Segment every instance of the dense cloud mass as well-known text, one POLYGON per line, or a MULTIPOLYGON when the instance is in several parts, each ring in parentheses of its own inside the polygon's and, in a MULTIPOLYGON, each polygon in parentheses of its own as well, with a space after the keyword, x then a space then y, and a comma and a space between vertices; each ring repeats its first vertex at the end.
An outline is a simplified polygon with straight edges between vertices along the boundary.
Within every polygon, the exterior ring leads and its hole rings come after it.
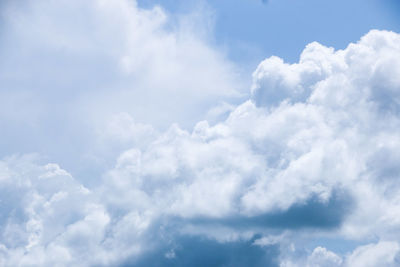
MULTIPOLYGON (((260 63, 254 73, 250 99, 235 107, 228 105, 229 116, 215 124, 200 120, 190 132, 174 124, 164 131, 151 124, 135 122, 129 111, 113 110, 91 137, 96 140, 92 149, 98 157, 111 153, 106 159, 116 163, 99 174, 96 185, 85 185, 85 178, 75 177, 56 163, 43 164, 43 156, 35 154, 6 156, 0 162, 0 266, 7 266, 311 266, 398 266, 400 262, 400 164, 400 35, 392 32, 373 30, 341 51, 312 42, 303 50, 298 63, 288 64, 278 57, 271 57, 260 63)), ((153 41, 145 43, 161 22, 154 18, 167 16, 161 9, 145 10, 132 6, 132 13, 114 14, 113 19, 129 19, 131 24, 139 23, 140 35, 133 35, 127 45, 140 48, 143 58, 137 58, 134 50, 120 62, 127 73, 139 69, 146 74, 140 78, 154 90, 168 95, 159 84, 174 87, 168 79, 182 73, 175 69, 162 80, 152 80, 146 75, 164 71, 147 62, 159 49, 153 41)), ((187 58, 190 53, 175 51, 173 62, 184 68, 201 57, 187 58)), ((86 7, 95 14, 114 7, 110 1, 93 1, 100 10, 86 7)), ((173 47, 181 47, 182 43, 170 35, 160 34, 173 47)), ((60 37, 67 49, 82 49, 73 46, 76 42, 60 37)), ((188 76, 183 82, 188 89, 199 85, 188 76)), ((222 74, 213 72, 210 77, 226 85, 222 74)), ((9 115, 2 110, 1 124, 6 124, 9 115)), ((229 76, 222 59, 219 70, 229 76)), ((17 116, 24 117, 30 105, 17 116)), ((136 93, 130 92, 123 97, 134 97, 136 93)), ((216 54, 199 41, 210 54, 216 54)), ((51 112, 46 105, 41 112, 51 112)), ((95 51, 95 55, 103 55, 104 51, 95 51)), ((121 0, 120 5, 128 4, 121 0)))

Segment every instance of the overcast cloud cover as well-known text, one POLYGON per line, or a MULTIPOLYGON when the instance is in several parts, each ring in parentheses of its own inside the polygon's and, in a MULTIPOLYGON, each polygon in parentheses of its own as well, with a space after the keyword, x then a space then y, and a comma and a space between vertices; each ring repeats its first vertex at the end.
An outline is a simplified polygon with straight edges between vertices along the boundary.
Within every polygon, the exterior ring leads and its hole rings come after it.
POLYGON ((245 91, 240 71, 212 41, 213 12, 205 6, 190 14, 173 16, 160 7, 142 9, 133 1, 123 0, 59 1, 25 1, 8 2, 1 7, 0 120, 1 133, 0 188, 0 266, 313 266, 400 266, 400 252, 400 34, 374 29, 341 51, 313 42, 305 47, 297 63, 289 64, 275 55, 262 61, 253 73, 252 87, 245 91))

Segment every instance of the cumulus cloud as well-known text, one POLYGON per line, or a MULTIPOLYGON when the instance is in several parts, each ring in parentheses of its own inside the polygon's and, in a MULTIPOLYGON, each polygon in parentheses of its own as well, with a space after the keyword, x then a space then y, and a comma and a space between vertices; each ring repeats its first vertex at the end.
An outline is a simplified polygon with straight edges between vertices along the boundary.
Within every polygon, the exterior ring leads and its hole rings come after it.
MULTIPOLYGON (((399 112, 400 74, 400 35, 392 32, 373 30, 343 50, 336 50, 314 42, 305 48, 298 63, 289 64, 274 56, 260 63, 254 73, 250 99, 235 107, 226 103, 209 111, 210 117, 217 118, 213 125, 206 121, 199 121, 191 131, 174 124, 164 131, 151 122, 145 123, 134 119, 127 104, 134 106, 142 101, 135 98, 159 93, 160 101, 172 93, 179 98, 193 94, 193 98, 231 96, 231 83, 224 82, 229 73, 223 60, 203 42, 184 32, 166 30, 168 15, 157 7, 147 11, 122 1, 60 2, 67 9, 66 13, 54 13, 60 3, 50 3, 48 16, 38 17, 44 2, 30 2, 37 44, 41 51, 63 54, 68 59, 69 54, 89 55, 98 60, 99 66, 115 66, 99 73, 108 74, 97 81, 88 81, 90 88, 82 94, 78 87, 69 92, 80 110, 110 103, 121 103, 120 108, 94 116, 82 113, 94 122, 90 151, 86 156, 106 166, 99 171, 94 185, 87 184, 87 178, 78 179, 58 165, 42 163, 44 159, 33 156, 14 156, 4 158, 0 163, 0 206, 3 212, 0 217, 0 264, 6 266, 72 266, 186 266, 191 264, 225 266, 362 266, 375 265, 394 266, 398 263, 400 210, 398 174, 400 116, 399 112), (54 25, 48 24, 46 19, 64 15, 77 7, 84 11, 77 19, 88 16, 95 31, 85 29, 67 34, 70 28, 62 23, 54 25), (332 238, 355 240, 358 244, 341 253, 324 241, 332 238), (134 82, 128 89, 117 88, 113 97, 106 91, 110 74, 121 77, 124 85, 134 82), (312 247, 305 246, 312 239, 322 243, 312 247), (219 69, 205 71, 209 61, 219 69), (143 95, 135 87, 151 90, 143 95), (115 40, 121 46, 113 47, 115 40), (106 40, 103 36, 116 36, 106 40)), ((55 94, 49 87, 36 84, 39 97, 55 94)), ((25 38, 27 22, 17 20, 11 24, 25 30, 16 32, 25 38)), ((24 74, 43 75, 40 70, 35 74, 33 66, 25 66, 24 74)), ((84 76, 78 68, 71 77, 83 81, 84 76)), ((23 122, 30 105, 19 114, 23 122)), ((10 67, 9 76, 19 63, 15 61, 10 67)), ((3 112, 2 123, 12 118, 3 112)), ((60 73, 55 70, 54 79, 59 83, 60 73)), ((85 57, 80 66, 92 61, 85 57)), ((51 57, 45 54, 43 59, 51 61, 51 57)), ((31 91, 21 88, 22 95, 31 91)), ((64 90, 59 97, 66 98, 64 90)))
POLYGON ((276 228, 290 232, 295 241, 297 232, 310 231, 310 235, 317 237, 331 231, 345 238, 368 239, 376 235, 390 239, 393 232, 397 232, 397 215, 395 211, 398 204, 394 165, 389 162, 379 164, 376 159, 396 150, 399 140, 395 130, 399 122, 397 112, 374 93, 377 89, 373 78, 379 69, 393 64, 391 56, 398 53, 398 35, 390 32, 372 31, 356 44, 352 44, 344 50, 335 51, 315 43, 307 46, 298 64, 285 66, 290 72, 283 72, 278 68, 271 68, 269 72, 264 72, 267 65, 276 63, 276 58, 268 59, 260 64, 255 73, 252 99, 237 107, 224 122, 210 127, 206 121, 198 123, 191 133, 174 126, 157 138, 147 148, 129 150, 120 156, 116 167, 106 175, 104 188, 110 204, 121 209, 141 203, 142 208, 171 216, 190 225, 181 228, 188 233, 202 235, 219 240, 234 240, 259 233, 268 233, 276 228), (283 82, 297 76, 296 82, 277 86, 272 71, 276 71, 283 82), (365 50, 377 61, 365 65, 357 62, 365 58, 365 50), (256 92, 276 89, 280 97, 270 101, 269 94, 256 92), (293 88, 301 88, 302 97, 297 96, 293 88), (216 232, 209 229, 215 227, 226 229, 216 232), (124 192, 129 192, 127 197, 120 197, 124 192))
POLYGON ((313 266, 317 267, 321 266, 330 267, 340 266, 342 264, 342 260, 339 256, 334 253, 330 251, 326 250, 327 249, 322 247, 318 247, 313 250, 312 254, 308 257, 308 266, 313 266))

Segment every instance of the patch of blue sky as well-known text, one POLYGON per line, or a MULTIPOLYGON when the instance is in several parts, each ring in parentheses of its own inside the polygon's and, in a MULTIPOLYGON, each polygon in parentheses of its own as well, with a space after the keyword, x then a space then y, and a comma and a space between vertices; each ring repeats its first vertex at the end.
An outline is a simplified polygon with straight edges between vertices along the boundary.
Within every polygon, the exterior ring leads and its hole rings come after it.
POLYGON ((271 0, 267 2, 259 0, 196 0, 192 1, 174 0, 139 0, 138 4, 142 7, 150 7, 156 4, 160 5, 171 13, 183 13, 202 5, 208 5, 215 13, 215 40, 219 46, 226 48, 229 56, 232 60, 243 65, 247 66, 248 70, 253 70, 262 59, 273 55, 278 56, 291 63, 296 62, 301 52, 308 43, 315 41, 339 49, 345 48, 349 42, 356 42, 360 37, 372 29, 382 29, 400 32, 400 20, 398 15, 400 11, 400 2, 396 0, 354 0, 350 1, 342 0, 329 1, 311 0, 298 1, 294 0, 271 0))

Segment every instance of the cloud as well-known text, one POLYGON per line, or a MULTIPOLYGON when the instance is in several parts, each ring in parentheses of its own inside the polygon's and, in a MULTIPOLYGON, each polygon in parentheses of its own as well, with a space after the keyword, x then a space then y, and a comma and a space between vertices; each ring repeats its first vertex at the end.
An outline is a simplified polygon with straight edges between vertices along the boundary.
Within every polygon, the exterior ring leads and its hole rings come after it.
POLYGON ((400 261, 399 246, 398 242, 380 242, 376 244, 370 244, 363 246, 357 248, 347 259, 346 266, 355 266, 353 267, 362 266, 374 266, 378 265, 389 266, 394 266, 398 265, 400 261))
MULTIPOLYGON (((400 258, 399 249, 399 243, 392 241, 382 241, 378 242, 356 247, 352 253, 343 258, 323 247, 319 247, 315 248, 302 264, 305 266, 316 267, 321 266, 328 267, 333 266, 331 267, 370 266, 398 266, 400 258)), ((301 266, 298 262, 284 261, 283 266, 287 267, 292 266, 301 266)))
MULTIPOLYGON (((373 30, 343 50, 335 50, 316 43, 308 44, 297 63, 289 64, 276 56, 263 60, 254 72, 250 99, 235 107, 219 100, 235 96, 231 65, 203 40, 194 36, 193 29, 183 29, 171 22, 167 14, 160 8, 140 9, 133 2, 118 1, 64 2, 28 2, 31 11, 12 9, 15 19, 8 22, 17 39, 4 44, 6 72, 1 77, 11 88, 0 92, 11 102, 22 107, 16 114, 3 105, 0 123, 11 126, 5 136, 17 133, 33 142, 20 125, 39 125, 36 134, 47 140, 50 129, 85 146, 78 156, 99 166, 96 175, 80 172, 77 178, 58 164, 50 163, 40 156, 9 156, 0 161, 0 265, 7 266, 147 266, 151 264, 184 266, 193 264, 237 266, 362 266, 383 261, 388 266, 394 265, 398 259, 400 188, 397 180, 399 140, 400 35, 392 32, 373 30), (164 131, 152 116, 173 116, 175 101, 183 104, 176 109, 180 112, 194 104, 216 121, 198 121, 191 131, 174 123, 164 131), (308 240, 321 240, 332 236, 344 240, 357 240, 362 246, 340 253, 322 243, 310 249, 305 246, 308 240), (32 41, 24 49, 29 60, 25 65, 11 44, 23 44, 24 39, 32 41), (74 10, 79 10, 71 27, 68 22, 74 10), (22 73, 28 77, 17 82, 22 73), (68 118, 64 124, 59 118, 68 118)), ((56 151, 68 154, 68 143, 60 143, 56 151)), ((197 120, 192 110, 184 115, 197 120)))
MULTIPOLYGON (((117 114, 128 114, 138 123, 147 123, 158 129, 168 128, 170 124, 177 123, 186 128, 190 128, 213 108, 223 101, 228 102, 242 97, 240 69, 227 59, 221 50, 211 44, 212 26, 203 26, 211 23, 210 11, 205 7, 190 14, 180 15, 169 14, 158 5, 148 9, 139 8, 136 1, 121 0, 113 1, 91 0, 84 3, 80 1, 35 1, 25 0, 18 3, 4 3, 0 54, 2 58, 0 81, 2 85, 0 92, 0 127, 4 129, 0 143, 4 157, 17 151, 23 153, 38 152, 55 159, 72 169, 79 165, 90 171, 100 169, 103 161, 108 161, 107 155, 93 155, 92 151, 97 149, 96 134, 104 131, 117 114)), ((115 147, 109 147, 109 151, 122 152, 115 147)), ((75 174, 83 170, 74 169, 75 174)))
POLYGON ((1 197, 2 209, 5 213, 1 220, 1 231, 2 265, 6 266, 19 265, 26 266, 39 264, 45 266, 60 264, 64 265, 71 261, 71 254, 76 257, 73 261, 80 257, 84 251, 90 251, 98 239, 104 226, 109 222, 109 218, 104 212, 101 206, 91 201, 93 197, 92 193, 78 182, 67 172, 54 163, 41 166, 34 163, 36 157, 32 156, 11 157, 1 161, 1 189, 3 193, 1 197), (74 252, 68 248, 73 248, 74 252))
POLYGON ((313 266, 317 267, 321 266, 330 267, 341 266, 342 264, 342 260, 339 256, 334 253, 330 251, 326 250, 327 249, 322 247, 318 247, 313 250, 312 254, 308 257, 308 265, 306 266, 313 266))
POLYGON ((240 241, 225 243, 220 243, 214 240, 208 240, 203 238, 186 236, 180 237, 178 235, 177 240, 172 241, 173 245, 161 247, 156 251, 144 255, 137 260, 133 260, 132 264, 126 263, 121 266, 148 266, 152 265, 157 266, 232 266, 278 266, 277 257, 279 253, 279 249, 275 246, 271 246, 266 249, 252 244, 253 240, 245 241, 240 241))
POLYGON ((306 228, 327 229, 340 227, 341 225, 352 208, 352 202, 346 194, 334 189, 331 198, 325 203, 321 202, 318 197, 312 196, 303 203, 297 203, 293 205, 288 209, 283 211, 276 211, 249 217, 243 216, 225 217, 221 219, 211 219, 203 218, 192 220, 190 222, 194 224, 223 225, 239 229, 247 229, 251 228, 266 229, 289 229, 294 230, 306 228))
MULTIPOLYGON (((255 72, 252 99, 238 106, 225 121, 210 127, 206 121, 198 123, 191 133, 174 126, 159 136, 147 148, 128 150, 120 156, 115 168, 105 176, 103 192, 107 197, 103 200, 115 210, 122 210, 132 207, 142 210, 154 210, 154 214, 162 213, 169 218, 177 218, 185 234, 203 235, 218 240, 234 240, 258 233, 267 235, 277 231, 289 231, 290 241, 299 242, 297 235, 310 228, 319 229, 308 233, 316 238, 332 231, 344 238, 368 239, 375 235, 390 239, 397 226, 395 210, 398 206, 397 185, 391 177, 395 174, 392 162, 379 160, 383 156, 393 158, 399 141, 395 131, 399 121, 396 109, 384 104, 389 100, 383 99, 374 93, 377 89, 374 79, 382 74, 377 70, 394 64, 391 57, 385 56, 398 53, 397 33, 372 31, 355 44, 351 44, 344 50, 335 51, 315 43, 307 46, 298 64, 288 65, 283 69, 265 67, 271 64, 286 64, 275 58, 262 62, 255 72), (270 102, 269 94, 256 92, 278 90, 270 102), (365 53, 368 53, 369 64, 364 64, 365 53), (297 95, 293 88, 300 88, 301 95, 297 95), (295 82, 281 82, 277 85, 276 81, 289 81, 294 77, 295 82)), ((380 83, 380 88, 396 96, 399 85, 394 75, 392 82, 380 83)))

